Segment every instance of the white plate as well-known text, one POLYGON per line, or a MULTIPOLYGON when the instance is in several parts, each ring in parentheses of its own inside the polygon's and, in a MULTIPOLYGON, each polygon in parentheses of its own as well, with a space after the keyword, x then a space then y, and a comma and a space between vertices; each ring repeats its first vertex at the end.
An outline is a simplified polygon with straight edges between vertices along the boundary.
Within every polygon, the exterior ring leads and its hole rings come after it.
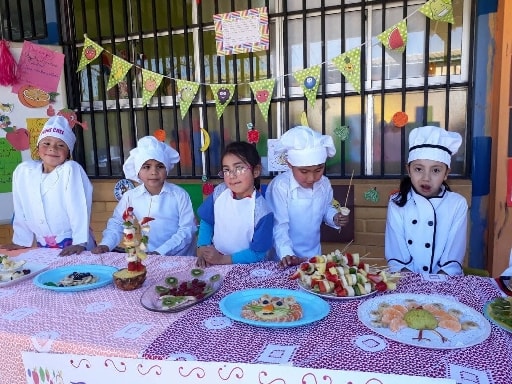
POLYGON ((0 272, 10 272, 18 270, 24 268, 22 269, 27 269, 23 267, 26 263, 26 260, 20 260, 16 261, 13 261, 13 264, 8 268, 7 269, 3 263, 0 263, 0 272))
POLYGON ((328 293, 324 294, 313 290, 305 286, 303 282, 299 279, 297 281, 300 288, 307 292, 321 297, 326 299, 339 300, 350 300, 364 298, 368 296, 372 296, 379 291, 375 290, 367 294, 356 296, 338 296, 333 293, 328 293))
POLYGON ((491 332, 491 327, 488 321, 482 314, 471 308, 448 296, 420 294, 405 293, 401 294, 390 294, 368 299, 360 304, 358 308, 358 317, 360 321, 373 331, 392 340, 414 346, 435 349, 455 349, 469 347, 480 343, 487 339, 491 332), (474 324, 473 328, 463 329, 458 332, 439 327, 434 330, 422 330, 423 339, 417 340, 420 331, 407 327, 395 332, 386 327, 377 326, 375 322, 379 319, 378 313, 383 305, 401 305, 406 306, 413 302, 422 306, 429 304, 436 304, 443 310, 448 312, 457 313, 462 324, 474 324), (440 335, 445 336, 444 342, 440 335))
POLYGON ((0 272, 0 288, 9 286, 23 281, 32 278, 41 272, 48 268, 48 265, 32 263, 26 263, 23 269, 27 269, 30 270, 30 273, 22 276, 14 280, 10 280, 10 276, 12 273, 12 271, 8 272, 0 272))

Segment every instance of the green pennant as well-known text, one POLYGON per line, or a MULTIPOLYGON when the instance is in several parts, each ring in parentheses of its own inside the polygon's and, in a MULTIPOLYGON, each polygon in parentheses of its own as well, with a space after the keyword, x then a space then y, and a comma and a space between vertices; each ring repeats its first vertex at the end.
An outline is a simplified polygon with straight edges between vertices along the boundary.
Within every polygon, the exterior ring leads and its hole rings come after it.
POLYGON ((256 101, 266 123, 268 118, 268 113, 275 83, 275 79, 271 78, 257 81, 249 83, 251 89, 255 96, 256 101))
POLYGON ((180 79, 176 79, 177 87, 180 97, 179 99, 181 116, 182 120, 185 116, 198 91, 200 84, 195 82, 180 79))
POLYGON ((132 66, 132 64, 125 60, 119 57, 114 55, 112 62, 110 75, 107 86, 107 90, 111 89, 121 81, 125 77, 127 72, 132 66))
POLYGON ((422 13, 427 17, 433 20, 447 22, 453 24, 454 20, 452 4, 452 0, 430 0, 422 6, 419 10, 422 13))
POLYGON ((332 61, 338 70, 344 75, 347 80, 354 88, 359 94, 361 88, 360 77, 360 64, 361 48, 357 47, 335 57, 332 61))
POLYGON ((405 20, 403 20, 383 32, 376 37, 387 49, 395 51, 402 52, 405 50, 407 42, 407 25, 405 20))
POLYGON ((81 71, 89 64, 99 56, 103 50, 102 47, 91 40, 85 35, 84 46, 78 68, 77 67, 77 72, 81 71))
POLYGON ((163 79, 162 75, 142 68, 142 76, 143 84, 142 91, 143 89, 142 100, 142 106, 146 105, 154 94, 157 89, 160 85, 163 79))
POLYGON ((233 97, 236 85, 234 84, 210 84, 210 87, 213 93, 214 99, 215 99, 216 107, 217 118, 220 119, 225 109, 233 97))
POLYGON ((299 82, 301 86, 308 101, 312 107, 315 105, 317 91, 319 86, 320 78, 321 65, 317 65, 312 67, 306 68, 293 73, 294 78, 299 82))

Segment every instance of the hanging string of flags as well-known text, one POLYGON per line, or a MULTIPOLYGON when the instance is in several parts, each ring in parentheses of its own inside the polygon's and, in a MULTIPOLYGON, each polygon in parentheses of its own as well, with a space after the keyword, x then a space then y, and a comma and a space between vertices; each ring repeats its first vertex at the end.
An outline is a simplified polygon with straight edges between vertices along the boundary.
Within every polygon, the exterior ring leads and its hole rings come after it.
MULTIPOLYGON (((237 84, 207 84, 170 77, 144 69, 117 56, 108 51, 84 35, 84 46, 78 67, 77 72, 81 71, 99 57, 102 51, 112 55, 112 63, 106 90, 111 89, 123 80, 130 69, 134 67, 141 71, 142 79, 142 105, 145 106, 153 96, 164 78, 175 80, 179 96, 181 117, 184 118, 201 85, 210 87, 215 101, 217 118, 220 119, 226 107, 232 99, 237 84)), ((429 0, 418 9, 396 24, 376 36, 377 40, 388 50, 403 53, 407 43, 407 19, 418 11, 433 20, 450 23, 454 23, 452 0, 429 0)), ((346 52, 342 53, 331 60, 334 65, 354 88, 359 94, 361 89, 360 67, 361 59, 361 48, 367 43, 363 44, 346 52)), ((306 98, 312 107, 314 106, 321 76, 321 67, 325 62, 317 65, 296 71, 292 74, 296 81, 300 84, 306 98)), ((265 121, 267 121, 270 103, 276 82, 276 78, 269 78, 248 83, 265 121)))

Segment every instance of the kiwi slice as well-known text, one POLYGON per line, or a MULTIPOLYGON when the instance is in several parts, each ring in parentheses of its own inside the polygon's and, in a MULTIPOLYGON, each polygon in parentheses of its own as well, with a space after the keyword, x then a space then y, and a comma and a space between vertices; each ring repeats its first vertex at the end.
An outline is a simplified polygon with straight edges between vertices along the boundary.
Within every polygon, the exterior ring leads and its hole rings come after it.
POLYGON ((191 275, 194 277, 199 277, 203 275, 204 273, 205 272, 201 269, 197 268, 191 270, 191 275))
POLYGON ((220 274, 216 274, 210 277, 210 281, 213 282, 219 281, 221 277, 220 274))
POLYGON ((165 280, 166 284, 168 284, 170 286, 176 286, 178 283, 178 279, 175 277, 170 276, 172 277, 167 277, 165 280))
POLYGON ((167 294, 169 292, 169 288, 164 286, 157 285, 156 287, 155 285, 155 291, 159 294, 167 294))

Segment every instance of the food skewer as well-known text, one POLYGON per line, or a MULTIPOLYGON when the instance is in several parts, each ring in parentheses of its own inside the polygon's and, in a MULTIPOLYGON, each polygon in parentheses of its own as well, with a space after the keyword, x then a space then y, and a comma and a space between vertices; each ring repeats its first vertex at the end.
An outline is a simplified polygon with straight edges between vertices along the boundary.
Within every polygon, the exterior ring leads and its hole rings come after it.
POLYGON ((348 199, 349 195, 352 182, 354 173, 354 170, 352 170, 351 178, 350 179, 348 188, 345 202, 344 206, 345 208, 347 207, 348 199))

